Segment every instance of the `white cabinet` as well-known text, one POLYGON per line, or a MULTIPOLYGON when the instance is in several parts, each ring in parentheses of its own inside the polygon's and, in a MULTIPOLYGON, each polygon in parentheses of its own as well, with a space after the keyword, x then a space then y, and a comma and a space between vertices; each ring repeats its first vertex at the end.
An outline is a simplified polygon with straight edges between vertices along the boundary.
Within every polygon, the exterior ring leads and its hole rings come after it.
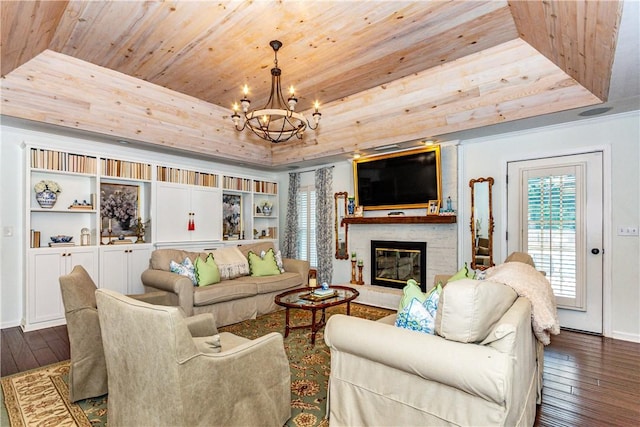
POLYGON ((61 248, 50 248, 32 249, 28 251, 28 263, 25 300, 26 308, 23 320, 23 329, 26 331, 59 325, 65 323, 64 311, 58 278, 62 275, 69 274, 75 265, 82 265, 96 283, 98 267, 98 255, 96 247, 63 247, 61 248))
POLYGON ((158 182, 156 190, 155 210, 156 214, 156 234, 155 241, 159 243, 168 242, 213 241, 222 239, 222 222, 221 193, 220 188, 203 187, 184 184, 179 184, 164 182, 158 182), (189 220, 193 220, 193 229, 190 231, 189 220))
POLYGON ((153 245, 147 244, 136 244, 134 245, 107 245, 100 248, 100 276, 99 287, 116 291, 125 294, 135 294, 144 293, 144 288, 141 281, 141 273, 148 268, 153 245))

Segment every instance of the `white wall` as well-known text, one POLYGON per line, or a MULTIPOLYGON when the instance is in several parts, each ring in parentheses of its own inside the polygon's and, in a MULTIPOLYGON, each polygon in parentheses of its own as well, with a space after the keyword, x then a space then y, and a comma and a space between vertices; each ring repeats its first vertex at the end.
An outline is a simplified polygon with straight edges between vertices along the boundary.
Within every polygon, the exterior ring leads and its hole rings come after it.
POLYGON ((0 227, 3 231, 0 248, 0 328, 19 326, 23 311, 24 274, 25 266, 23 261, 25 252, 26 232, 24 228, 24 184, 26 177, 23 143, 29 143, 47 145, 54 149, 72 150, 82 153, 86 152, 137 161, 155 162, 172 166, 244 176, 250 178, 274 180, 279 176, 275 173, 225 165, 219 163, 142 150, 125 145, 111 143, 98 135, 80 137, 64 130, 49 133, 40 128, 27 125, 8 125, 4 121, 0 126, 0 134, 2 141, 0 147, 0 227), (7 237, 4 232, 10 227, 13 231, 13 236, 7 237))
MULTIPOLYGON (((605 295, 605 335, 640 342, 640 237, 617 236, 616 230, 619 225, 640 225, 640 112, 634 112, 592 119, 489 138, 462 141, 461 182, 465 183, 473 178, 493 176, 495 180, 493 192, 493 206, 495 222, 494 247, 494 259, 497 264, 507 257, 505 236, 506 216, 506 166, 508 161, 551 156, 601 149, 605 150, 605 172, 605 290, 610 289, 609 295, 605 295)), ((462 255, 464 260, 469 261, 471 257, 470 234, 467 229, 463 232, 462 255)), ((469 219, 470 201, 470 187, 462 185, 464 203, 462 216, 469 219)))

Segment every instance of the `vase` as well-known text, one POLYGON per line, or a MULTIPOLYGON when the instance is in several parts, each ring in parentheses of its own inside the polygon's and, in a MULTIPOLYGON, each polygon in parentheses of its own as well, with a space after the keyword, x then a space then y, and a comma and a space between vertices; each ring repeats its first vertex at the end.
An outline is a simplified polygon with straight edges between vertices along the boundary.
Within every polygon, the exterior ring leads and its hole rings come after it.
POLYGON ((131 217, 128 217, 122 220, 118 220, 121 230, 128 230, 130 229, 131 217))
POLYGON ((262 209, 262 214, 265 216, 270 216, 272 212, 272 207, 263 206, 262 209))
POLYGON ((42 209, 51 209, 55 204, 57 200, 57 194, 49 190, 44 191, 36 193, 36 199, 42 209))
POLYGON ((355 211, 355 198, 351 197, 348 198, 347 211, 348 215, 353 215, 355 211))

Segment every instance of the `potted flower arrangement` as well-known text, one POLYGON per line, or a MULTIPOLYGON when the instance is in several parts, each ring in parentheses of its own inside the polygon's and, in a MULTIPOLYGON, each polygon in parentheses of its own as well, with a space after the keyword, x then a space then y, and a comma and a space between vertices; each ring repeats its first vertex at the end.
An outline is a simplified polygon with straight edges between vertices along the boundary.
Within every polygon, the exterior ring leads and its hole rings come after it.
POLYGON ((34 190, 36 193, 36 199, 39 204, 42 208, 49 209, 53 207, 57 200, 57 194, 61 192, 62 190, 60 185, 54 181, 46 180, 42 180, 34 186, 34 190))
POLYGON ((272 209, 273 205, 270 201, 264 200, 260 202, 261 212, 266 216, 270 216, 272 212, 272 209))

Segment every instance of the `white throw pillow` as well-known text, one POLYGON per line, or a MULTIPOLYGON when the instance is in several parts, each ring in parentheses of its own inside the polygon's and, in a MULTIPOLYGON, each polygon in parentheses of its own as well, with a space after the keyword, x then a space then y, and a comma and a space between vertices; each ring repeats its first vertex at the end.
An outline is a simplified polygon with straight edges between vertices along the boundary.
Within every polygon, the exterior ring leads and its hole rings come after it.
POLYGON ((492 329, 517 298, 517 293, 511 288, 505 285, 487 280, 461 279, 447 284, 443 289, 438 306, 436 320, 436 334, 449 340, 466 343, 482 342, 492 329))

